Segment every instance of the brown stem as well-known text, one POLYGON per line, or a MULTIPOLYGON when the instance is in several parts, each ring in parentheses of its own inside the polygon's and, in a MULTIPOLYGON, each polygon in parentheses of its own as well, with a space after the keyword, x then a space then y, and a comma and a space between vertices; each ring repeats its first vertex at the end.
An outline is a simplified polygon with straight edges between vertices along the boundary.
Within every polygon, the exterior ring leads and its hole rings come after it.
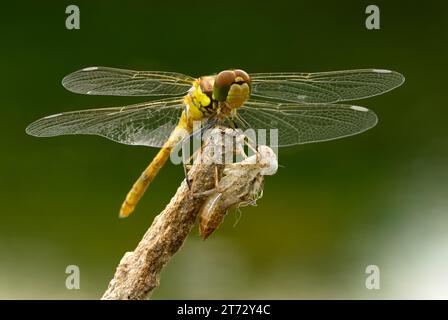
POLYGON ((133 252, 127 252, 123 257, 118 266, 115 274, 102 298, 104 300, 114 300, 121 299, 142 300, 147 298, 149 293, 159 285, 159 279, 162 269, 174 254, 179 250, 195 222, 198 213, 206 198, 204 192, 214 188, 214 173, 216 165, 201 163, 193 164, 189 176, 193 182, 190 190, 184 180, 176 193, 164 210, 155 218, 151 226, 133 252))

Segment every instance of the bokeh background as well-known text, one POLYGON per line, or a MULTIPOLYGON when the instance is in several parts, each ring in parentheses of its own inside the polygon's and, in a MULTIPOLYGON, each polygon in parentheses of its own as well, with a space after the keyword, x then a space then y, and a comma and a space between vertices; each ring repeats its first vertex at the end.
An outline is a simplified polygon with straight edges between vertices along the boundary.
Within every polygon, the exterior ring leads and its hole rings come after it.
POLYGON ((68 92, 59 84, 64 75, 83 67, 100 65, 133 69, 175 71, 198 77, 236 66, 252 72, 294 71, 323 71, 374 67, 396 70, 407 76, 405 85, 385 95, 356 103, 375 110, 381 120, 377 127, 361 135, 334 141, 280 149, 279 159, 282 166, 278 173, 266 180, 264 196, 256 207, 244 208, 242 214, 230 213, 219 230, 206 242, 201 241, 195 228, 182 249, 169 263, 162 275, 161 284, 153 293, 153 299, 212 298, 336 299, 448 298, 448 179, 447 90, 448 2, 426 1, 418 5, 403 1, 374 1, 381 9, 381 30, 368 31, 364 26, 366 1, 205 1, 109 1, 7 2, 2 5, 0 24, 1 44, 0 108, 1 114, 0 198, 0 299, 99 299, 106 288, 123 253, 134 248, 154 218, 165 206, 183 178, 183 168, 168 163, 150 188, 133 216, 124 220, 118 218, 118 208, 135 179, 156 153, 156 149, 123 145, 95 136, 70 136, 42 139, 25 135, 25 126, 40 117, 69 110, 122 105, 146 100, 142 98, 81 96, 68 92), (65 9, 68 4, 77 4, 81 12, 81 30, 67 30, 65 9), (67 290, 65 268, 71 264, 79 265, 81 273, 81 290, 67 290), (367 265, 378 265, 381 272, 381 290, 366 290, 367 265))

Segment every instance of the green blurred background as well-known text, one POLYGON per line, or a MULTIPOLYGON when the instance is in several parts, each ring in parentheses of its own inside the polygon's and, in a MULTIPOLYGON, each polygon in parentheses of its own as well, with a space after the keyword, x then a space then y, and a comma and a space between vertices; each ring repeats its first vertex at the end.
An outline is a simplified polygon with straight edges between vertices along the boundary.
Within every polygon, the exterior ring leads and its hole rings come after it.
POLYGON ((0 54, 2 67, 0 105, 2 111, 1 148, 0 299, 95 299, 100 298, 125 251, 133 250, 154 218, 167 204, 183 177, 183 168, 168 163, 150 188, 133 216, 124 220, 118 218, 118 210, 132 183, 156 153, 156 149, 123 145, 95 136, 71 136, 41 139, 25 135, 25 125, 43 116, 68 110, 121 105, 141 101, 146 98, 100 97, 76 95, 65 90, 60 83, 64 75, 83 67, 99 65, 132 69, 174 71, 198 77, 235 66, 253 72, 296 71, 323 71, 374 67, 396 70, 407 76, 405 85, 385 95, 356 103, 375 110, 381 120, 377 127, 361 135, 341 140, 280 149, 279 160, 282 166, 275 176, 266 179, 264 196, 256 207, 244 208, 237 226, 238 213, 230 213, 219 230, 207 242, 200 241, 196 226, 182 249, 170 262, 162 274, 161 285, 154 292, 153 299, 182 298, 284 298, 289 299, 332 298, 448 298, 448 185, 447 94, 448 2, 426 1, 418 5, 400 1, 278 1, 267 4, 260 1, 127 1, 76 1, 3 3, 0 20, 2 48, 0 54), (370 4, 379 5, 381 12, 381 29, 370 31, 365 28, 365 7, 370 4), (77 4, 81 12, 81 30, 67 30, 65 9, 68 4, 77 4), (81 290, 67 290, 65 268, 72 264, 79 265, 81 273, 81 290), (381 267, 381 290, 367 290, 365 268, 372 264, 381 267))

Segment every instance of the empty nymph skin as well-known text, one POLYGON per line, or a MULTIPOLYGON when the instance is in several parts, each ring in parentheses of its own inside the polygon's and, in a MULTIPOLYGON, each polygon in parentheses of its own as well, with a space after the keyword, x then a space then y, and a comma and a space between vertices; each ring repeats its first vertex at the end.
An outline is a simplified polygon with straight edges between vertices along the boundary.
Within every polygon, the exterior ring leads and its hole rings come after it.
POLYGON ((201 209, 199 215, 199 227, 200 235, 204 240, 219 227, 229 208, 253 204, 262 196, 264 175, 271 175, 275 174, 278 168, 277 156, 272 149, 266 146, 258 146, 258 156, 254 155, 238 163, 233 163, 226 165, 223 171, 223 175, 215 191, 207 199, 201 209))

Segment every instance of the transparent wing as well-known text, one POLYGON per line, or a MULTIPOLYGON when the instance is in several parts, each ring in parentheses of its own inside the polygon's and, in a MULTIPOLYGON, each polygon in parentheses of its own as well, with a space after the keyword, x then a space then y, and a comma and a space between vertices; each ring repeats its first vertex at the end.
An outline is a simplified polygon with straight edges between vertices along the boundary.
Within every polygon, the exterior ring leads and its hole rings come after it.
POLYGON ((288 146, 330 140, 358 134, 375 126, 377 122, 377 117, 375 113, 363 107, 347 105, 333 104, 294 104, 272 103, 257 101, 249 101, 243 107, 238 110, 238 115, 234 120, 240 128, 245 129, 251 128, 257 131, 259 129, 266 129, 267 143, 273 146, 288 146), (278 140, 276 141, 269 135, 271 129, 278 129, 278 140))
POLYGON ((99 135, 120 143, 131 145, 141 145, 146 146, 161 147, 168 138, 170 134, 177 124, 183 110, 183 103, 182 99, 168 99, 120 107, 106 108, 75 111, 57 114, 42 118, 34 122, 27 127, 26 132, 31 135, 41 137, 81 134, 99 135))
POLYGON ((135 96, 172 96, 185 94, 193 84, 194 78, 177 73, 169 72, 143 71, 136 71, 103 67, 88 67, 67 75, 62 81, 63 86, 70 91, 77 93, 93 95, 135 96))
POLYGON ((341 101, 354 100, 360 99, 382 94, 395 88, 401 85, 405 79, 403 75, 394 71, 378 69, 363 69, 359 70, 353 70, 313 73, 260 73, 251 75, 252 83, 252 96, 265 98, 277 101, 283 101, 303 103, 333 103, 341 101))

